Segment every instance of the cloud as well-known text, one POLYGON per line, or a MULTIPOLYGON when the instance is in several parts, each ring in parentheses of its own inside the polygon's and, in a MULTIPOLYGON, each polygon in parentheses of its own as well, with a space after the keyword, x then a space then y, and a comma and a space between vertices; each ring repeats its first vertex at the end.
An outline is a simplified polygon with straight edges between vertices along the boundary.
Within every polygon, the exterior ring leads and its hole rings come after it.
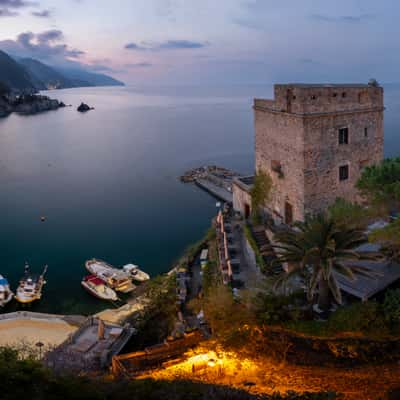
POLYGON ((208 45, 208 42, 200 42, 185 40, 169 40, 162 42, 142 42, 138 44, 134 42, 130 42, 123 47, 128 50, 147 51, 177 50, 182 49, 197 49, 202 48, 208 45))
POLYGON ((51 13, 50 10, 43 10, 41 11, 34 11, 30 14, 33 16, 41 18, 49 18, 51 17, 51 13))
POLYGON ((131 50, 141 49, 141 47, 135 43, 132 42, 127 44, 123 47, 126 49, 131 50))
POLYGON ((26 7, 36 6, 38 4, 35 2, 28 1, 22 0, 0 0, 0 17, 13 17, 19 15, 19 13, 14 10, 20 9, 26 7))
POLYGON ((53 29, 38 33, 26 32, 19 34, 15 40, 8 40, 0 41, 0 48, 14 55, 25 57, 31 57, 41 59, 57 58, 61 60, 71 58, 76 59, 86 53, 78 49, 71 48, 66 44, 62 42, 64 38, 63 32, 59 30, 53 29))
POLYGON ((320 63, 314 59, 310 58, 301 58, 303 59, 299 59, 298 61, 303 64, 308 64, 319 65, 320 63))
POLYGON ((55 29, 51 29, 43 32, 36 35, 36 37, 39 43, 46 43, 59 41, 64 39, 63 31, 55 29))
POLYGON ((0 17, 10 17, 17 16, 18 14, 17 12, 13 11, 12 11, 8 9, 7 8, 3 9, 0 8, 0 17))
POLYGON ((153 65, 152 63, 146 62, 140 62, 138 63, 128 63, 124 65, 127 68, 145 68, 152 67, 153 65))
POLYGON ((13 8, 18 8, 29 7, 38 3, 29 1, 22 0, 0 0, 0 7, 13 8))
POLYGON ((363 21, 372 19, 376 16, 373 14, 368 14, 352 15, 332 16, 324 14, 311 14, 311 19, 322 22, 327 22, 348 23, 359 23, 363 21))

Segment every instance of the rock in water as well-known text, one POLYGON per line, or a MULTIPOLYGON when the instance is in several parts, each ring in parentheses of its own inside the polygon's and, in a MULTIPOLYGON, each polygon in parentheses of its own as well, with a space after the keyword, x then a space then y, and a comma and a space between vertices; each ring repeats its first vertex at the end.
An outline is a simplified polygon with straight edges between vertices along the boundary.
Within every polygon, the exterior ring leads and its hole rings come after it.
POLYGON ((86 104, 82 102, 77 109, 77 111, 82 112, 86 112, 93 109, 94 108, 90 107, 86 104))

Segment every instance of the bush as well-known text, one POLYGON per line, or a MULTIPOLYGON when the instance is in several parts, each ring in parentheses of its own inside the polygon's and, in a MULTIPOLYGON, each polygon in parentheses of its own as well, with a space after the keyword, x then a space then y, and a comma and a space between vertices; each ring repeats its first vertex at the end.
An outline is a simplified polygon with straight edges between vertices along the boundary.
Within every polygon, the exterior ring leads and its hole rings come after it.
POLYGON ((176 291, 175 274, 168 276, 160 276, 155 278, 148 282, 147 295, 150 301, 139 318, 134 321, 139 331, 135 337, 135 349, 136 349, 162 342, 173 329, 176 319, 177 314, 176 301, 176 291))
POLYGON ((296 321, 285 324, 286 327, 297 332, 319 336, 333 336, 340 333, 349 333, 356 334, 360 333, 369 336, 378 338, 385 337, 392 332, 391 328, 385 319, 382 305, 375 301, 369 301, 365 303, 359 302, 340 308, 329 317, 328 321, 296 321))
POLYGON ((256 314, 258 322, 262 324, 277 324, 289 321, 296 321, 305 316, 304 313, 299 307, 304 299, 304 295, 301 291, 300 293, 295 293, 288 296, 282 295, 277 295, 265 293, 260 293, 256 296, 255 301, 256 314))
POLYGON ((389 290, 386 292, 383 304, 384 315, 386 320, 392 329, 396 330, 400 330, 400 289, 393 290, 389 290))
POLYGON ((254 183, 250 193, 251 197, 252 209, 252 216, 255 223, 259 223, 259 219, 260 217, 258 212, 260 208, 265 206, 265 205, 270 199, 273 185, 271 176, 267 173, 263 171, 259 171, 254 177, 254 183))
POLYGON ((329 319, 328 323, 330 331, 337 332, 344 332, 348 331, 353 332, 360 332, 366 334, 385 334, 388 330, 382 314, 381 305, 375 301, 369 301, 364 303, 358 302, 346 307, 339 308, 329 319))
POLYGON ((333 219, 338 226, 346 226, 347 228, 362 229, 366 227, 369 221, 373 215, 372 211, 365 208, 358 204, 352 203, 345 200, 341 198, 337 198, 334 204, 328 208, 328 212, 329 216, 333 219))

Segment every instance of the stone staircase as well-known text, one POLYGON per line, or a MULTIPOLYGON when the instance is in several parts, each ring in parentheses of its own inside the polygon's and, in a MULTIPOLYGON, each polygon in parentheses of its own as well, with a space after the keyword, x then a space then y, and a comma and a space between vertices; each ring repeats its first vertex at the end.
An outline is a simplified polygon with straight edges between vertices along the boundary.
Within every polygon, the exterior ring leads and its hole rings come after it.
POLYGON ((264 261, 268 268, 267 275, 278 275, 282 273, 283 269, 280 264, 276 264, 271 266, 271 263, 277 258, 274 250, 269 239, 268 238, 265 232, 265 227, 261 225, 259 226, 251 226, 250 228, 258 248, 262 256, 264 261))

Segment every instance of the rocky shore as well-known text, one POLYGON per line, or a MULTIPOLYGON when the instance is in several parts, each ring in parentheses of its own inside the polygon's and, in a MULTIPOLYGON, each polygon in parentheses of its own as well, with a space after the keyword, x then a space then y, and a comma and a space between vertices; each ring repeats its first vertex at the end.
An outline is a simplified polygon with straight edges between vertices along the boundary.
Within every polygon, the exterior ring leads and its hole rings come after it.
POLYGON ((14 96, 10 95, 6 95, 0 96, 0 118, 5 117, 14 112, 20 114, 29 115, 51 110, 55 110, 62 107, 65 107, 65 104, 55 99, 52 99, 46 96, 33 94, 25 94, 23 95, 14 96))

